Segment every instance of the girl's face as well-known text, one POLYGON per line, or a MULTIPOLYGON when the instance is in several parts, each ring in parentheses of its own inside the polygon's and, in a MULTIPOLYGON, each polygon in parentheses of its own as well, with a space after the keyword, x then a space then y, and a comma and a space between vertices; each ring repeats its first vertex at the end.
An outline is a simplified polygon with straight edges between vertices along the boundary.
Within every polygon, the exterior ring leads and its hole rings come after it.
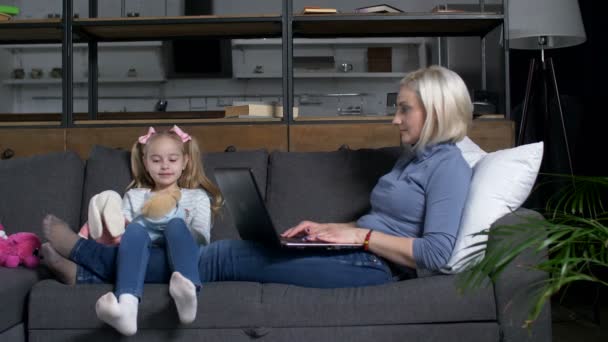
POLYGON ((178 186, 177 183, 183 171, 186 167, 188 160, 182 151, 183 145, 170 137, 164 136, 160 136, 155 139, 151 139, 145 148, 144 156, 143 160, 145 168, 155 183, 154 191, 159 191, 172 188, 178 186))
POLYGON ((425 122, 426 114, 425 110, 420 100, 415 92, 404 86, 402 86, 398 94, 397 101, 397 111, 392 122, 395 125, 399 127, 401 139, 402 143, 412 145, 417 143, 420 138, 423 126, 425 122))

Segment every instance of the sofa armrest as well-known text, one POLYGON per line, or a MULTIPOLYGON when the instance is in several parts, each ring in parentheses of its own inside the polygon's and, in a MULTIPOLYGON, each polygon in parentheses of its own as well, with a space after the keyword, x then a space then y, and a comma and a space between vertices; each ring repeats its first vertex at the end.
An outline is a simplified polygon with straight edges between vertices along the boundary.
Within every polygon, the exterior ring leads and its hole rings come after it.
MULTIPOLYGON (((498 320, 501 327, 502 341, 551 341, 551 327, 550 302, 548 301, 536 321, 528 328, 523 327, 533 304, 534 296, 532 292, 532 285, 547 279, 548 275, 544 272, 532 269, 528 267, 547 257, 545 253, 537 253, 528 249, 523 252, 505 268, 494 284, 498 320)), ((539 213, 528 209, 521 208, 514 212, 506 215, 494 223, 493 227, 501 225, 514 225, 524 223, 527 218, 544 219, 539 213)), ((524 241, 529 235, 525 230, 520 232, 508 238, 517 241, 524 241)), ((499 239, 491 234, 488 249, 492 248, 499 239)))

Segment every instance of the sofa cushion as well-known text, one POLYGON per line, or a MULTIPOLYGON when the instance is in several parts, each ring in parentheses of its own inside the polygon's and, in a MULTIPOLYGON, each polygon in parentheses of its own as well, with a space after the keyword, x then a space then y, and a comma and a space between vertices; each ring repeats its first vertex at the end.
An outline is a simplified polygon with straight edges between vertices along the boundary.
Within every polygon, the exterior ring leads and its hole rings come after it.
MULTIPOLYGON (((114 190, 122 195, 131 181, 130 160, 130 152, 123 150, 95 145, 92 150, 87 161, 82 211, 80 216, 82 225, 87 219, 88 203, 91 197, 105 190, 114 190)), ((214 182, 213 169, 223 167, 243 167, 252 168, 256 180, 262 189, 266 188, 268 153, 262 149, 253 151, 208 153, 203 155, 203 163, 207 176, 214 182)), ((221 213, 215 219, 212 231, 212 241, 227 238, 239 238, 228 211, 223 208, 221 213)))
POLYGON ((46 276, 43 272, 37 272, 37 270, 22 268, 8 268, 0 267, 0 332, 4 331, 16 325, 24 320, 25 309, 27 304, 27 297, 30 290, 38 281, 46 276))
POLYGON ((86 163, 85 178, 82 209, 80 223, 82 224, 87 220, 88 205, 90 200, 94 195, 106 190, 113 190, 122 195, 128 185, 132 180, 130 168, 130 152, 124 150, 96 145, 91 149, 86 163))
POLYGON ((402 151, 399 147, 378 149, 344 150, 332 152, 273 152, 270 157, 269 168, 269 182, 267 194, 267 206, 278 230, 282 231, 304 220, 310 220, 322 222, 346 222, 355 220, 370 209, 369 196, 378 179, 384 174, 391 170, 402 151))
POLYGON ((500 328, 496 322, 464 322, 456 324, 431 324, 395 325, 320 327, 275 328, 261 327, 230 328, 224 329, 186 329, 171 330, 158 328, 152 329, 138 330, 137 335, 127 338, 121 338, 118 333, 109 329, 67 330, 46 329, 42 330, 30 330, 28 336, 28 342, 57 342, 76 341, 99 342, 115 341, 148 342, 180 342, 203 341, 225 342, 244 341, 281 341, 298 342, 321 341, 338 341, 361 342, 377 341, 390 342, 417 341, 432 342, 455 341, 480 342, 495 342, 502 341, 500 328))
POLYGON ((0 341, 23 342, 27 341, 26 338, 26 327, 24 323, 20 323, 4 331, 0 331, 0 341))
MULTIPOLYGON (((37 283, 31 292, 28 319, 28 330, 51 329, 90 329, 103 328, 112 329, 97 318, 95 311, 95 304, 98 298, 113 289, 113 285, 86 284, 73 286, 63 285, 54 280, 47 280, 37 283)), ((192 324, 188 325, 188 329, 256 326, 261 326, 260 308, 262 292, 262 284, 247 282, 217 282, 203 285, 198 300, 199 309, 196 320, 192 324)), ((146 284, 142 300, 139 307, 138 329, 174 329, 180 326, 174 303, 165 284, 146 284)))
POLYGON ((459 295, 455 276, 440 276, 420 278, 374 286, 358 288, 326 289, 306 288, 288 285, 270 284, 264 285, 262 301, 264 305, 265 326, 283 327, 377 325, 435 323, 452 323, 470 321, 496 321, 496 310, 492 286, 481 288, 474 293, 459 295))
POLYGON ((41 221, 45 215, 51 213, 63 219, 71 226, 76 226, 79 222, 82 196, 84 164, 77 154, 70 152, 61 152, 22 158, 0 160, 0 220, 5 227, 7 234, 18 232, 32 232, 42 237, 41 221))
MULTIPOLYGON (((199 297, 197 319, 187 328, 192 329, 208 328, 216 329, 254 327, 323 327, 373 325, 446 323, 497 321, 492 287, 481 288, 473 294, 460 295, 457 290, 454 276, 436 276, 361 288, 324 289, 306 288, 289 285, 242 282, 223 282, 204 284, 199 297)), ((35 285, 31 295, 29 317, 29 329, 92 329, 106 327, 96 316, 94 308, 96 300, 102 295, 112 289, 112 285, 79 285, 71 287, 60 284, 53 280, 47 280, 35 285)), ((168 291, 167 285, 151 284, 145 286, 143 298, 140 306, 138 324, 140 330, 153 329, 172 329, 179 325, 175 308, 168 291)))

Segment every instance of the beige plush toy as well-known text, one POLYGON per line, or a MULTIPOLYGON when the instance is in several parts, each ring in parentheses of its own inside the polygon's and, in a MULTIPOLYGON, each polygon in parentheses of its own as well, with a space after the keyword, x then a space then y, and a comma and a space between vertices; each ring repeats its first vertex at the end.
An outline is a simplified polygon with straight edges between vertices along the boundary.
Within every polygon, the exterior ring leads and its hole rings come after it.
POLYGON ((122 212, 122 198, 116 191, 108 190, 100 193, 92 197, 89 203, 88 214, 89 235, 94 239, 99 239, 103 234, 104 230, 108 232, 110 236, 115 238, 120 236, 124 233, 125 225, 125 218, 122 212))
POLYGON ((155 220, 158 220, 164 217, 170 213, 176 208, 178 203, 181 198, 181 193, 179 189, 172 189, 174 190, 160 192, 155 194, 147 200, 142 208, 141 213, 144 217, 155 220))
MULTIPOLYGON (((124 232, 127 223, 122 211, 122 198, 116 191, 108 190, 100 193, 92 197, 89 203, 88 214, 88 222, 84 224, 79 233, 79 235, 85 238, 91 238, 103 244, 114 245, 120 243, 120 238, 124 232)), ((182 196, 179 188, 171 191, 155 193, 145 202, 140 215, 132 220, 145 226, 150 225, 161 225, 166 224, 172 217, 183 217, 182 213, 177 209, 177 205, 182 196)))

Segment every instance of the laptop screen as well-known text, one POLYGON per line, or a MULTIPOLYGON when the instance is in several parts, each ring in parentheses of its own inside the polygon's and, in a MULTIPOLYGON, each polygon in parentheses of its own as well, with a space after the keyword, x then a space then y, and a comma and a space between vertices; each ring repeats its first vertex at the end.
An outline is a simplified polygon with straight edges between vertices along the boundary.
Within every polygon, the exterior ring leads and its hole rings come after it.
POLYGON ((225 203, 233 219, 235 226, 243 240, 257 241, 262 243, 279 245, 280 241, 251 170, 247 168, 219 168, 215 170, 215 177, 219 187, 224 197, 225 203))

